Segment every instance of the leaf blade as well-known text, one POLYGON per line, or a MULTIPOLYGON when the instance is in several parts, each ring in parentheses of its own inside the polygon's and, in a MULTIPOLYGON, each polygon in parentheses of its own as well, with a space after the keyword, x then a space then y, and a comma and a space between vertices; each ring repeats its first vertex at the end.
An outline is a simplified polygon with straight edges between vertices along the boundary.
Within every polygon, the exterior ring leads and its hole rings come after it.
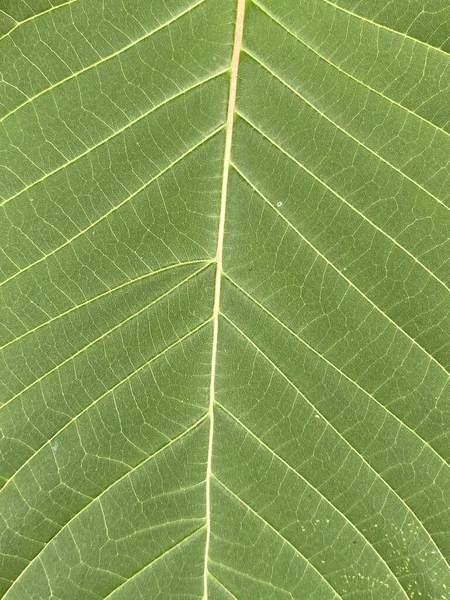
POLYGON ((91 0, 6 6, 2 26, 1 130, 5 149, 2 170, 2 302, 2 405, 0 409, 0 571, 0 595, 7 599, 150 598, 368 598, 378 600, 426 597, 443 600, 450 585, 448 531, 450 526, 449 415, 449 194, 449 60, 443 30, 447 12, 436 0, 423 12, 416 3, 268 0, 156 0, 151 6, 112 0, 104 7, 91 0))

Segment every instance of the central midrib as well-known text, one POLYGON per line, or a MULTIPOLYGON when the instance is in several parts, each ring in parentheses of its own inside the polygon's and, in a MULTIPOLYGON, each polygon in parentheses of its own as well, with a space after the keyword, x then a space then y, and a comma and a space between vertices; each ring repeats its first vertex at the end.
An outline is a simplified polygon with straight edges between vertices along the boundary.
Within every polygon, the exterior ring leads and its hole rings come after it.
POLYGON ((204 588, 203 599, 208 600, 208 562, 211 532, 211 484, 214 429, 215 379, 216 372, 218 337, 220 306, 221 287, 223 268, 223 252, 226 210, 233 130, 237 90, 237 83, 240 55, 242 44, 244 20, 246 0, 237 0, 236 21, 232 56, 230 68, 230 85, 226 125, 224 157, 219 220, 216 257, 216 269, 214 291, 213 314, 212 321, 213 329, 210 388, 208 413, 209 423, 209 435, 206 480, 206 536, 204 566, 204 588))

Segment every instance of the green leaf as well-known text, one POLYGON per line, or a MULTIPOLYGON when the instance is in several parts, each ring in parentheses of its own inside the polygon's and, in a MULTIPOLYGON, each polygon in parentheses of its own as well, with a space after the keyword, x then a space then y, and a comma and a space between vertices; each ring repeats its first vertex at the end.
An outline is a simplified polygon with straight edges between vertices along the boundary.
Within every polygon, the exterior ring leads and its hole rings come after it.
POLYGON ((188 599, 219 600, 446 600, 450 592, 450 294, 450 6, 446 0, 162 0, 135 2, 130 0, 4 0, 0 3, 1 259, 2 279, 0 453, 0 596, 8 600, 188 599))

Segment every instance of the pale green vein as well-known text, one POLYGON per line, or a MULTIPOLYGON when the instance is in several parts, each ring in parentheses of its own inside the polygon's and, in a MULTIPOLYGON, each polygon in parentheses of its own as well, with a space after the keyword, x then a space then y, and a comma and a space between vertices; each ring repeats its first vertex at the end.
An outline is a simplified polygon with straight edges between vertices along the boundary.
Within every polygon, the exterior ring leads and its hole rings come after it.
POLYGON ((140 37, 113 53, 91 64, 87 67, 76 72, 43 90, 37 94, 29 98, 24 102, 20 104, 14 109, 0 119, 0 123, 1 123, 19 110, 24 106, 34 101, 39 97, 48 92, 53 90, 68 81, 90 70, 99 66, 116 57, 162 30, 189 13, 194 9, 204 3, 207 0, 199 0, 183 11, 175 15, 170 19, 149 32, 140 37))
POLYGON ((209 571, 208 576, 216 582, 227 594, 228 595, 235 600, 239 600, 238 599, 222 582, 215 576, 210 572, 209 571))
MULTIPOLYGON (((1 83, 13 89, 19 93, 24 97, 26 98, 26 94, 15 85, 13 83, 3 80, 2 79, 1 83)), ((16 173, 13 173, 14 177, 18 178, 20 179, 16 173)), ((2 165, 3 168, 6 168, 5 165, 2 165)))
POLYGON ((304 554, 286 538, 272 525, 261 515, 234 492, 214 474, 212 476, 217 483, 235 499, 260 520, 288 546, 297 555, 317 574, 318 574, 323 583, 341 600, 343 600, 337 591, 326 578, 304 554))
POLYGON ((310 247, 342 278, 346 281, 348 285, 356 291, 360 295, 399 331, 403 334, 418 348, 425 354, 429 360, 433 362, 449 377, 450 375, 443 365, 411 336, 375 303, 361 290, 303 235, 273 204, 269 201, 237 166, 233 163, 233 167, 242 178, 272 210, 274 210, 281 219, 310 247))
POLYGON ((3 9, 0 8, 0 14, 2 14, 8 19, 17 23, 16 19, 15 19, 10 15, 3 9))
POLYGON ((105 596, 104 600, 108 600, 109 598, 113 597, 115 593, 128 583, 133 580, 133 578, 137 576, 151 567, 157 562, 165 558, 169 554, 176 549, 182 546, 186 542, 200 533, 205 527, 205 525, 202 525, 194 531, 172 546, 139 570, 127 579, 106 596, 105 596))
MULTIPOLYGON (((21 533, 16 531, 15 533, 14 531, 14 535, 17 535, 19 538, 28 542, 33 542, 39 544, 43 543, 41 542, 43 541, 30 537, 32 536, 27 536, 21 533)), ((30 561, 22 557, 15 557, 28 564, 30 561)), ((11 554, 7 556, 15 556, 11 554)), ((4 520, 3 518, 3 522, 5 522, 4 520)))
MULTIPOLYGON (((448 564, 439 547, 425 526, 423 522, 406 502, 387 481, 366 459, 357 449, 353 447, 347 439, 305 395, 290 379, 250 337, 245 334, 228 316, 222 313, 222 316, 271 366, 305 401, 323 420, 330 428, 344 443, 350 450, 358 456, 363 464, 385 485, 387 489, 414 518, 438 554, 445 564, 448 564)), ((330 362, 311 347, 288 328, 285 324, 280 321, 262 305, 250 296, 231 279, 225 275, 225 276, 233 285, 247 296, 265 312, 305 346, 312 351, 320 358, 326 361, 332 369, 337 371, 348 380, 359 387, 357 383, 352 380, 338 369, 334 364, 330 362)), ((424 445, 429 447, 429 444, 423 440, 419 436, 392 413, 382 405, 367 392, 363 388, 359 388, 364 394, 369 396, 400 424, 408 429, 419 438, 424 445)), ((442 457, 438 455, 439 459, 443 460, 443 466, 448 466, 442 457)), ((230 412, 222 404, 221 406, 226 412, 230 412)), ((337 511, 337 507, 330 503, 337 511)), ((429 448, 433 451, 433 447, 429 448)))
MULTIPOLYGON (((211 563, 223 569, 250 581, 255 582, 273 590, 277 592, 281 592, 286 595, 292 600, 293 600, 292 594, 285 589, 275 585, 268 581, 257 578, 244 572, 220 562, 210 559, 211 563)), ((335 593, 333 598, 340 598, 335 593)))
POLYGON ((88 226, 81 230, 71 238, 50 252, 4 280, 0 285, 1 287, 22 273, 27 271, 36 265, 44 261, 65 247, 71 244, 75 240, 84 235, 122 207, 147 188, 175 166, 223 130, 223 124, 210 133, 196 144, 190 148, 162 170, 132 193, 100 217, 94 221, 88 226))
MULTIPOLYGON (((330 367, 355 386, 368 397, 370 398, 387 413, 397 421, 401 427, 405 428, 415 437, 419 440, 422 445, 430 449, 430 451, 438 457, 443 466, 449 466, 443 456, 440 455, 437 450, 421 437, 416 431, 411 428, 370 393, 338 367, 292 330, 275 315, 246 291, 236 282, 225 273, 224 276, 241 292, 292 336, 321 359, 327 363, 330 367)), ((255 348, 261 352, 279 373, 285 377, 288 382, 294 385, 284 374, 263 352, 248 336, 233 323, 227 315, 221 313, 223 317, 241 333, 255 348)))
POLYGON ((19 22, 14 19, 10 15, 6 15, 10 18, 15 21, 16 25, 3 35, 0 38, 0 42, 6 37, 12 34, 13 31, 25 24, 32 21, 36 21, 40 17, 59 9, 67 6, 76 2, 80 2, 82 0, 67 0, 66 2, 57 5, 45 10, 19 22))
POLYGON ((450 208, 440 199, 431 192, 425 188, 419 183, 410 177, 379 154, 342 127, 329 117, 293 87, 273 71, 258 58, 252 54, 249 50, 245 49, 244 50, 247 54, 251 58, 281 84, 314 110, 318 114, 356 143, 359 146, 363 148, 382 162, 408 180, 414 185, 420 189, 426 194, 440 204, 445 208, 450 211, 450 208))
MULTIPOLYGON (((81 411, 75 415, 66 423, 52 436, 36 449, 20 467, 4 484, 0 491, 0 497, 7 485, 14 481, 21 471, 25 469, 43 449, 50 445, 57 438, 61 435, 64 430, 68 428, 93 407, 97 405, 102 400, 112 394, 125 383, 130 381, 140 372, 144 370, 150 365, 169 352, 174 348, 178 346, 204 328, 207 324, 211 322, 211 317, 202 323, 152 357, 130 373, 125 377, 98 397, 94 399, 81 411)), ((140 448, 136 448, 141 451, 140 448)))
POLYGON ((411 41, 414 44, 418 44, 422 45, 427 48, 428 52, 430 50, 438 52, 447 58, 449 57, 448 53, 436 46, 432 46, 426 42, 411 36, 406 33, 396 30, 366 18, 358 14, 351 11, 340 6, 335 4, 329 0, 322 0, 322 1, 336 9, 375 27, 382 29, 391 33, 396 36, 400 36, 407 40, 411 41))
MULTIPOLYGON (((48 172, 44 176, 23 188, 10 197, 4 200, 0 205, 2 207, 35 186, 43 182, 54 175, 70 166, 124 132, 159 109, 165 106, 175 100, 183 96, 226 73, 226 71, 222 70, 211 75, 204 79, 198 81, 190 87, 186 88, 167 98, 147 111, 132 120, 127 122, 124 126, 115 131, 109 136, 103 139, 92 147, 88 148, 82 153, 70 160, 64 163, 52 171, 48 172)), ((11 173, 16 174, 11 171, 11 173)))
MULTIPOLYGON (((392 570, 390 566, 363 532, 331 501, 316 487, 276 452, 261 439, 241 420, 237 417, 221 403, 217 401, 217 405, 235 421, 242 428, 277 460, 282 463, 289 472, 291 472, 319 495, 324 502, 340 515, 345 522, 364 540, 366 546, 370 548, 386 568, 401 590, 406 596, 406 590, 401 584, 397 576, 392 570)), ((350 444, 335 428, 326 418, 306 397, 291 381, 290 384, 297 393, 314 409, 315 413, 319 414, 326 424, 329 427, 342 439, 348 448, 359 456, 361 460, 377 478, 381 480, 388 489, 388 493, 393 492, 392 488, 350 444)), ((401 500, 408 513, 412 513, 415 519, 422 527, 434 548, 439 550, 429 533, 423 526, 417 516, 394 491, 395 496, 401 500)), ((234 324, 228 317, 227 320, 237 330, 245 336, 234 324)), ((257 347, 257 351, 262 354, 261 350, 257 347)))
POLYGON ((75 514, 71 518, 51 539, 47 541, 43 547, 28 564, 25 568, 15 580, 13 584, 6 593, 4 597, 6 599, 13 588, 23 577, 30 567, 34 564, 36 560, 40 560, 42 553, 62 532, 70 528, 70 524, 96 502, 99 502, 108 492, 122 481, 130 476, 145 464, 150 461, 188 435, 202 424, 207 419, 207 414, 205 414, 191 426, 150 455, 137 464, 129 471, 125 473, 119 478, 102 491, 102 492, 75 514))
POLYGON ((63 317, 92 303, 100 299, 108 296, 130 285, 147 279, 156 275, 182 267, 199 264, 208 265, 213 263, 215 261, 204 259, 186 261, 173 264, 154 270, 134 278, 128 280, 93 297, 80 304, 76 305, 52 318, 25 332, 19 336, 0 346, 0 351, 17 342, 44 327, 49 325, 63 317))
MULTIPOLYGON (((57 528, 61 527, 61 523, 53 519, 48 516, 36 505, 33 507, 33 511, 42 517, 42 524, 46 525, 51 524, 57 528)), ((16 490, 21 499, 24 504, 30 506, 23 494, 22 490, 16 487, 16 490)), ((34 541, 39 543, 38 540, 32 540, 34 541)))
MULTIPOLYGON (((1 164, 0 167, 5 170, 11 174, 16 178, 22 183, 25 185, 25 183, 23 179, 11 169, 10 169, 8 165, 4 164, 1 164)), ((14 147, 17 148, 17 146, 14 147)))
POLYGON ((28 385, 5 402, 0 408, 2 409, 23 394, 50 375, 72 360, 79 355, 86 351, 93 346, 127 323, 141 314, 174 292, 209 267, 209 262, 207 264, 193 273, 151 302, 126 318, 93 340, 73 354, 38 378, 28 385))
MULTIPOLYGON (((167 520, 165 522, 147 526, 139 529, 139 534, 155 531, 165 528, 168 525, 200 522, 204 525, 204 517, 185 517, 183 518, 179 518, 167 520)), ((203 487, 205 483, 204 479, 203 481, 192 484, 193 485, 183 486, 178 489, 172 490, 165 493, 155 494, 152 495, 152 500, 156 499, 167 498, 179 494, 181 490, 183 492, 195 490, 203 487)), ((119 538, 121 540, 131 536, 127 535, 119 538)))
POLYGON ((259 0, 250 0, 256 6, 266 15, 292 37, 310 51, 334 69, 335 69, 351 80, 377 95, 406 112, 412 116, 422 121, 436 130, 445 135, 450 137, 450 133, 418 113, 412 110, 364 82, 343 69, 311 46, 296 33, 278 19, 277 17, 261 4, 259 0))

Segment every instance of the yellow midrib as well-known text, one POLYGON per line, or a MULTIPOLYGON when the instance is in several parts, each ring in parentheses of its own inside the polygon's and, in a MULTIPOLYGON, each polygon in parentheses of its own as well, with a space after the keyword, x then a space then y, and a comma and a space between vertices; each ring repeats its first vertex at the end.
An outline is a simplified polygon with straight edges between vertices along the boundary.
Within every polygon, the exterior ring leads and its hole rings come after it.
POLYGON ((242 43, 246 0, 237 0, 236 21, 232 56, 230 68, 230 84, 226 126, 224 157, 218 235, 217 240, 215 285, 214 290, 213 316, 212 320, 213 330, 210 389, 208 414, 209 422, 209 435, 206 480, 206 535, 204 569, 204 588, 203 599, 208 600, 208 561, 211 531, 211 485, 214 424, 215 380, 216 371, 221 285, 223 268, 223 250, 225 227, 226 207, 228 191, 229 169, 230 171, 233 128, 236 102, 239 61, 242 43))

